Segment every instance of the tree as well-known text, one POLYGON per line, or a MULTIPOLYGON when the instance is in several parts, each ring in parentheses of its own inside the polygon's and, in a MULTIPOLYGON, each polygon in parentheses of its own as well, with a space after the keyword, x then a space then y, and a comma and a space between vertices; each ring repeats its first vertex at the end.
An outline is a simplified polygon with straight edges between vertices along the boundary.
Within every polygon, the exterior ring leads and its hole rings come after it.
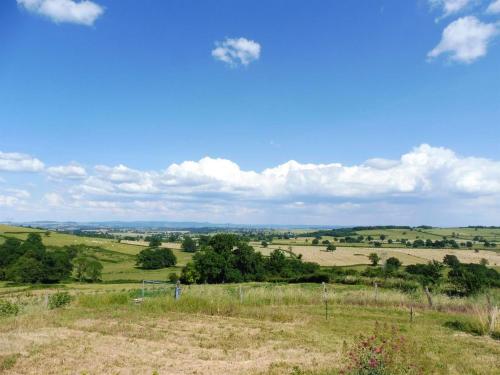
POLYGON ((76 267, 76 278, 81 282, 87 280, 92 282, 96 282, 101 280, 103 266, 96 258, 92 257, 86 257, 82 256, 75 259, 74 263, 76 267))
POLYGON ((454 255, 449 254, 445 255, 443 259, 443 263, 453 268, 454 268, 460 265, 460 261, 458 259, 455 255, 454 255))
POLYGON ((180 280, 183 284, 193 284, 197 282, 200 277, 199 273, 198 273, 194 263, 190 262, 186 264, 186 266, 182 269, 181 273, 180 280))
POLYGON ((384 241, 386 239, 386 235, 382 234, 379 236, 380 240, 384 241))
POLYGON ((183 251, 188 252, 195 252, 197 249, 197 245, 195 240, 194 240, 189 236, 184 236, 184 238, 181 247, 183 251))
POLYGON ((268 259, 268 261, 266 267, 269 272, 273 274, 278 275, 283 272, 283 271, 286 266, 286 256, 284 252, 280 249, 275 249, 270 255, 268 259))
POLYGON ((24 283, 34 283, 41 282, 44 277, 44 268, 42 263, 38 260, 34 258, 30 257, 22 256, 16 260, 14 264, 7 270, 6 275, 7 279, 15 282, 24 283))
POLYGON ((329 244, 326 249, 328 251, 334 251, 336 250, 336 246, 331 244, 329 244))
POLYGON ((376 253, 370 253, 368 257, 371 262, 373 266, 377 266, 380 260, 380 258, 378 254, 376 253))
POLYGON ((443 277, 442 273, 443 265, 438 262, 434 260, 426 264, 420 264, 408 265, 406 268, 406 272, 419 276, 421 282, 424 286, 431 285, 436 285, 441 283, 443 277))
POLYGON ((314 245, 318 245, 319 243, 319 239, 316 238, 312 240, 312 244, 314 245))
POLYGON ((387 258, 385 266, 386 270, 390 272, 398 270, 402 264, 400 260, 398 258, 394 257, 387 258))
POLYGON ((460 266, 455 268, 448 273, 448 277, 450 281, 455 287, 458 292, 464 295, 473 295, 481 292, 492 285, 498 286, 500 283, 500 276, 497 271, 480 264, 461 264, 460 266))
POLYGON ((137 256, 136 264, 141 268, 146 269, 157 269, 170 267, 176 264, 177 260, 171 249, 163 248, 148 248, 141 251, 137 256))
POLYGON ((486 266, 490 263, 489 262, 486 258, 482 258, 480 261, 480 264, 484 266, 486 266))
POLYGON ((162 240, 160 236, 151 236, 149 242, 149 247, 153 248, 156 247, 160 247, 162 244, 162 240))
POLYGON ((266 241, 262 241, 261 244, 262 247, 267 248, 268 247, 268 243, 266 241))

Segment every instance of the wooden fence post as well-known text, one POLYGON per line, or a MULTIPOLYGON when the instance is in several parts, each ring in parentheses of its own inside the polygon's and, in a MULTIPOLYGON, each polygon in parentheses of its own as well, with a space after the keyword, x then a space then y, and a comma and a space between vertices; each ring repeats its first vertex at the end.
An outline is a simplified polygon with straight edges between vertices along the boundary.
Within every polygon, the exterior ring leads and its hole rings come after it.
POLYGON ((426 286, 424 290, 427 297, 428 301, 430 307, 433 308, 433 302, 431 293, 429 291, 428 287, 426 286))

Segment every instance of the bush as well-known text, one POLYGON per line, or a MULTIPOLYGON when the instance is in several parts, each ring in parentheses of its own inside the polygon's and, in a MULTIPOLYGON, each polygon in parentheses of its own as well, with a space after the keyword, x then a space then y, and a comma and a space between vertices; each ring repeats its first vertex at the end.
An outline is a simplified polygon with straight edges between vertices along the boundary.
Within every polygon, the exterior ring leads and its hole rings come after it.
POLYGON ((349 348, 344 342, 344 351, 348 362, 340 374, 359 375, 381 375, 404 374, 423 374, 423 367, 416 344, 400 334, 398 328, 394 326, 390 329, 387 325, 381 326, 376 322, 374 333, 369 337, 360 335, 354 344, 349 348))
POLYGON ((175 283, 179 280, 179 276, 174 272, 173 272, 169 274, 168 278, 170 282, 175 283))
POLYGON ((0 316, 4 317, 7 316, 14 316, 18 314, 20 310, 19 306, 18 305, 5 300, 6 301, 0 300, 0 316))
POLYGON ((298 277, 290 279, 289 282, 292 283, 324 283, 322 282, 328 283, 330 282, 330 278, 328 274, 320 273, 314 273, 314 274, 298 276, 298 277))
POLYGON ((67 305, 71 302, 72 298, 67 292, 57 292, 57 293, 50 295, 49 298, 48 305, 49 309, 54 309, 63 307, 67 305))
POLYGON ((163 248, 148 248, 143 250, 137 255, 137 259, 136 264, 140 267, 144 269, 156 269, 165 268, 173 266, 177 263, 177 260, 171 249, 163 248))

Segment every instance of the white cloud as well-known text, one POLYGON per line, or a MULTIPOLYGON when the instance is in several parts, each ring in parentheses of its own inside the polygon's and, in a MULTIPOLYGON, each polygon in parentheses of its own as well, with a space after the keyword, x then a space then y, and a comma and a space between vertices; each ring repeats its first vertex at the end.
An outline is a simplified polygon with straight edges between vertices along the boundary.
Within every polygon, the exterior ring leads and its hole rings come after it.
POLYGON ((19 172, 38 172, 44 170, 44 164, 39 160, 29 155, 18 153, 5 153, 0 151, 0 171, 19 172))
POLYGON ((63 178, 72 179, 78 179, 85 178, 87 174, 85 168, 75 164, 69 164, 71 165, 60 166, 56 166, 47 168, 46 171, 50 177, 57 179, 65 179, 63 178))
POLYGON ((4 206, 7 207, 13 207, 17 204, 19 203, 19 199, 15 197, 11 196, 4 195, 0 194, 0 207, 4 206))
POLYGON ((79 1, 73 0, 17 0, 17 3, 22 6, 27 10, 47 17, 56 23, 60 23, 64 22, 80 24, 90 26, 103 14, 104 10, 100 5, 88 0, 79 1))
POLYGON ((468 16, 457 19, 451 23, 444 29, 440 43, 432 50, 428 53, 428 57, 432 59, 437 57, 444 53, 450 53, 450 60, 466 63, 471 63, 481 57, 486 55, 489 42, 499 33, 496 24, 483 23, 473 16, 468 16))
MULTIPOLYGON (((62 178, 58 185, 65 184, 58 193, 51 192, 50 185, 37 187, 43 192, 47 192, 41 200, 32 199, 29 192, 11 186, 0 191, 0 204, 5 207, 1 213, 29 208, 30 212, 43 212, 50 215, 60 212, 69 219, 98 217, 112 219, 168 218, 172 220, 227 221, 269 223, 273 222, 330 223, 354 224, 387 222, 394 223, 440 223, 451 224, 445 220, 463 215, 461 225, 481 222, 481 218, 492 224, 500 224, 500 192, 500 161, 458 155, 450 149, 423 144, 394 159, 372 158, 362 163, 346 165, 340 163, 310 164, 291 161, 259 171, 243 169, 233 161, 221 158, 205 157, 197 161, 187 161, 172 164, 163 170, 147 171, 130 168, 124 165, 110 166, 98 165, 81 179, 62 178), (473 214, 469 207, 475 207, 473 214)), ((70 172, 64 168, 53 167, 60 176, 70 172)))
POLYGON ((64 200, 62 196, 60 194, 51 192, 53 193, 46 193, 44 196, 44 201, 49 205, 47 206, 55 207, 59 207, 63 206, 64 202, 64 200))
POLYGON ((430 6, 434 8, 438 7, 442 9, 444 14, 443 17, 445 17, 459 12, 465 9, 473 0, 429 0, 430 6))
POLYGON ((82 184, 75 187, 75 194, 86 195, 93 197, 114 197, 118 199, 151 197, 177 199, 216 199, 215 197, 238 197, 245 199, 268 201, 277 200, 300 201, 304 198, 318 200, 333 198, 352 198, 375 199, 398 196, 424 197, 433 194, 500 194, 500 162, 486 159, 458 157, 452 150, 424 144, 403 155, 397 160, 375 158, 358 165, 345 166, 339 163, 321 164, 304 164, 292 161, 259 172, 248 170, 243 170, 231 160, 206 157, 198 161, 186 161, 179 164, 173 164, 163 171, 157 172, 144 172, 130 169, 125 166, 111 167, 102 166, 98 168, 100 175, 88 177, 82 184))
POLYGON ((496 1, 491 2, 487 9, 487 13, 493 14, 497 14, 500 13, 500 0, 496 0, 496 1))
POLYGON ((212 55, 215 59, 226 63, 232 66, 242 65, 247 66, 252 62, 260 58, 261 49, 261 45, 254 41, 243 38, 231 39, 233 38, 227 38, 221 42, 216 42, 216 48, 212 50, 212 55))

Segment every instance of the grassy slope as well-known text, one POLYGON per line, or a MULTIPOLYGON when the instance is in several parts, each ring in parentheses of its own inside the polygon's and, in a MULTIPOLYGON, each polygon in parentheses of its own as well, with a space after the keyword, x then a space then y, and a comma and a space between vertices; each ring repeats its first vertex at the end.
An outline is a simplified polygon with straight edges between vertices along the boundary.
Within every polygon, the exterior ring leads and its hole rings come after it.
POLYGON ((178 261, 177 266, 169 268, 157 270, 143 270, 135 267, 135 255, 146 247, 134 244, 119 243, 115 240, 78 236, 53 232, 47 237, 44 231, 29 228, 25 228, 0 225, 0 241, 5 240, 5 237, 13 237, 25 240, 29 232, 39 232, 42 236, 42 240, 46 246, 61 246, 82 244, 95 247, 102 247, 106 251, 97 251, 93 254, 103 263, 103 281, 124 280, 135 280, 140 281, 146 279, 151 279, 166 280, 170 272, 180 272, 180 269, 191 259, 192 255, 181 251, 176 244, 172 244, 172 250, 176 256, 178 261))
POLYGON ((424 295, 412 297, 394 292, 380 290, 376 301, 372 290, 351 286, 330 286, 330 318, 325 320, 320 285, 292 285, 244 284, 244 301, 240 303, 237 285, 201 286, 185 287, 180 301, 174 301, 170 294, 147 299, 144 304, 136 305, 128 293, 87 294, 93 290, 80 290, 70 308, 50 311, 43 306, 43 298, 28 294, 23 298, 26 306, 19 317, 0 319, 0 363, 8 363, 5 374, 114 373, 169 374, 298 374, 296 367, 310 374, 335 374, 344 363, 343 342, 351 343, 358 334, 370 334, 376 322, 398 325, 406 337, 416 341, 415 358, 422 357, 426 374, 495 374, 500 364, 500 345, 489 337, 476 337, 444 327, 446 321, 476 319, 474 313, 455 313, 456 308, 471 311, 484 305, 484 300, 462 300, 437 299, 440 311, 426 309, 424 295), (415 305, 416 315, 414 323, 409 322, 408 306, 415 305))

